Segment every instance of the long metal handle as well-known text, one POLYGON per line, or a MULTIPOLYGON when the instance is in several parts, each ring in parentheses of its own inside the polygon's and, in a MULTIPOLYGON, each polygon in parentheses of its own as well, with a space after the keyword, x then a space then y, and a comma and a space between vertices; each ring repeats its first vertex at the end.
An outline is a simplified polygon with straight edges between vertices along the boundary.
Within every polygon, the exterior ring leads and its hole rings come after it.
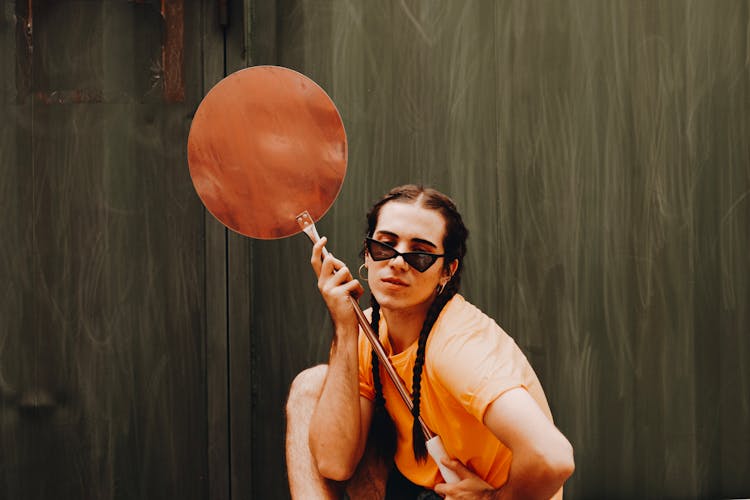
MULTIPOLYGON (((414 409, 411 397, 404 384, 389 359, 381 343, 372 328, 367 318, 360 307, 356 298, 350 296, 349 298, 360 325, 373 348, 381 364, 385 369, 387 374, 393 383, 410 412, 414 409)), ((318 242, 320 238, 315 227, 312 217, 305 211, 296 217, 297 222, 313 243, 314 244, 318 242)), ((426 425, 421 416, 418 419, 427 442, 435 436, 426 425)), ((323 247, 323 256, 326 257, 329 252, 323 247)))

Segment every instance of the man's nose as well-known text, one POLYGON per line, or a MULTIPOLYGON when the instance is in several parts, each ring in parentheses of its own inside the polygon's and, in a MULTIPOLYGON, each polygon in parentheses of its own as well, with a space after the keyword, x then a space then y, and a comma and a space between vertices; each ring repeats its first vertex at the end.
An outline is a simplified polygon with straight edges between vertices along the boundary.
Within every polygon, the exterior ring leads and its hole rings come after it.
POLYGON ((390 259, 390 264, 394 267, 404 268, 408 267, 408 263, 405 260, 401 254, 399 254, 390 259))

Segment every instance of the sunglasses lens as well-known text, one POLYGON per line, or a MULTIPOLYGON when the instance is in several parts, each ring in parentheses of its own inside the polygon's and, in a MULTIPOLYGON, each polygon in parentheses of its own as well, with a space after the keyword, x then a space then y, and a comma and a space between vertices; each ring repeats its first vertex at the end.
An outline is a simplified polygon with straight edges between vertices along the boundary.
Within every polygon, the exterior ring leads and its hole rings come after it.
POLYGON ((423 272, 429 268, 435 261, 437 257, 431 255, 419 254, 405 254, 404 257, 407 263, 412 267, 418 271, 423 272))
POLYGON ((371 258, 376 261, 379 261, 391 259, 400 254, 404 260, 413 268, 420 272, 426 271, 441 256, 427 253, 416 253, 410 252, 404 253, 400 253, 388 244, 373 239, 367 238, 367 247, 371 258))
POLYGON ((368 239, 368 250, 372 259, 376 261, 380 261, 392 258, 396 255, 396 250, 389 246, 383 243, 376 240, 368 239))

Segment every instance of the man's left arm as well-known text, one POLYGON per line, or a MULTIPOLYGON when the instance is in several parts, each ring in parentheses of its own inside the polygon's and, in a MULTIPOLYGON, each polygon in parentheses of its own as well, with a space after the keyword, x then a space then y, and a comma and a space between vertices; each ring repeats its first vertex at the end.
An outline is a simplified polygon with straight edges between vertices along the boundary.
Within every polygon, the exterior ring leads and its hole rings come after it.
POLYGON ((574 469, 573 449, 569 442, 548 418, 535 401, 524 388, 515 388, 504 393, 489 405, 484 417, 484 423, 496 437, 512 451, 513 455, 508 480, 501 489, 495 490, 457 461, 446 462, 446 465, 455 470, 461 479, 460 483, 437 485, 435 491, 449 499, 477 498, 496 499, 548 499, 557 493, 574 469))

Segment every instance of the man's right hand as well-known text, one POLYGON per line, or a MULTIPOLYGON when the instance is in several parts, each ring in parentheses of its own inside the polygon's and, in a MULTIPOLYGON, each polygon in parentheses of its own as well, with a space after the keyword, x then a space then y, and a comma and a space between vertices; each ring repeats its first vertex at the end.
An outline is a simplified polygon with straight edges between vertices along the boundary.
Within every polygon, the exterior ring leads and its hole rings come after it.
POLYGON ((323 237, 312 247, 311 264, 318 278, 318 288, 328 308, 337 333, 343 331, 351 331, 358 332, 358 326, 357 317, 351 304, 350 295, 358 299, 364 292, 362 285, 352 275, 345 263, 330 254, 323 258, 323 249, 327 241, 327 237, 323 237))

